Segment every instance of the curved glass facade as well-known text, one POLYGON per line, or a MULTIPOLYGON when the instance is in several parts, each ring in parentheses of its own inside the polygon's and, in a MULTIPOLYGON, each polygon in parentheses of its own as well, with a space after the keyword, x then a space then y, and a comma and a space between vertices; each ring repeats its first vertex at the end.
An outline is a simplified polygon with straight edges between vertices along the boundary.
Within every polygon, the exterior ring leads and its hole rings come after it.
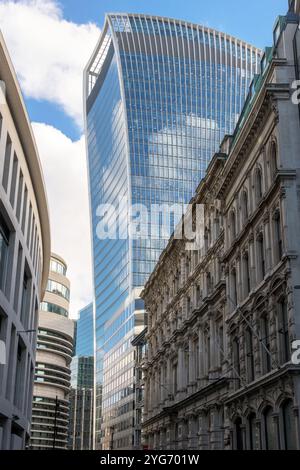
MULTIPOLYGON (((114 448, 130 448, 133 443, 132 427, 134 390, 132 337, 141 331, 143 307, 138 300, 138 294, 154 267, 169 237, 160 232, 160 217, 155 218, 159 236, 146 239, 130 240, 120 237, 104 240, 99 237, 100 204, 112 204, 116 208, 122 196, 131 204, 143 204, 148 208, 153 204, 188 204, 213 155, 225 134, 233 132, 247 93, 248 86, 258 66, 260 51, 241 41, 211 29, 175 20, 139 15, 112 15, 107 16, 99 44, 86 70, 86 129, 88 152, 93 242, 95 302, 96 364, 96 447, 110 448, 112 439, 114 448)), ((121 215, 116 215, 120 226, 125 223, 121 215)), ((182 211, 171 222, 171 229, 182 211)))

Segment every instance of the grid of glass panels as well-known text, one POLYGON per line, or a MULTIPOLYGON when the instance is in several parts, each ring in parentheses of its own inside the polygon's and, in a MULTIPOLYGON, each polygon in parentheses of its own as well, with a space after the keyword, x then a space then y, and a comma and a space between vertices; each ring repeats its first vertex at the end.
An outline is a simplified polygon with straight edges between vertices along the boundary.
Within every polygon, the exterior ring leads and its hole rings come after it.
MULTIPOLYGON (((101 66, 96 80, 93 61, 88 72, 89 111, 87 117, 87 130, 92 218, 96 317, 96 382, 98 386, 96 409, 96 447, 112 426, 116 428, 115 438, 124 444, 123 434, 130 412, 128 403, 133 401, 133 375, 130 371, 132 351, 130 341, 133 337, 135 324, 135 303, 125 304, 134 287, 142 287, 153 269, 168 239, 160 230, 161 219, 154 220, 161 236, 144 240, 134 240, 131 245, 127 240, 100 240, 97 236, 97 208, 102 202, 116 204, 119 194, 126 197, 134 203, 142 203, 149 208, 151 204, 187 204, 192 196, 211 159, 225 134, 233 131, 247 93, 248 86, 259 62, 259 51, 240 41, 209 29, 173 20, 135 15, 108 15, 102 38, 110 47, 99 46, 94 59, 98 64, 101 51, 101 66), (114 360, 122 361, 123 366, 115 366, 114 360), (106 433, 100 433, 101 424, 106 433)), ((173 214, 170 231, 179 214, 173 214)))
POLYGON ((78 319, 76 323, 76 347, 75 356, 93 356, 94 352, 93 329, 93 304, 90 304, 84 308, 80 310, 78 319))
POLYGON ((102 86, 90 111, 87 118, 87 133, 89 165, 91 206, 93 233, 93 253, 94 275, 95 301, 96 316, 95 321, 96 356, 95 378, 96 410, 95 423, 97 431, 95 439, 99 442, 101 438, 101 419, 104 347, 105 337, 105 324, 128 297, 129 289, 129 249, 128 240, 101 240, 97 235, 97 225, 99 221, 97 214, 97 208, 102 204, 107 203, 117 205, 119 196, 126 198, 128 194, 127 171, 127 158, 126 151, 124 110, 121 96, 116 57, 115 54, 111 59, 102 86))

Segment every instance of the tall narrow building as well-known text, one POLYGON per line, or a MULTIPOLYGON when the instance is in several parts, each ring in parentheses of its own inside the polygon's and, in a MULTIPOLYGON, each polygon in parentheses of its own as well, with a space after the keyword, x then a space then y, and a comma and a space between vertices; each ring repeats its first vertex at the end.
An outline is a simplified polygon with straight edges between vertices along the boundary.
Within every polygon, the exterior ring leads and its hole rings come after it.
POLYGON ((48 208, 44 181, 37 149, 31 126, 14 69, 3 38, 0 32, 0 450, 22 450, 29 444, 36 341, 36 333, 39 304, 45 292, 50 262, 50 232, 48 208))
POLYGON ((70 415, 69 438, 68 447, 72 450, 93 450, 93 398, 94 376, 94 358, 93 325, 93 304, 91 303, 79 312, 79 317, 76 323, 76 345, 75 354, 71 364, 71 382, 70 405, 70 415))
MULTIPOLYGON (((187 204, 206 169, 210 159, 225 134, 233 131, 246 96, 248 86, 257 68, 260 51, 240 40, 208 28, 177 20, 134 14, 108 14, 99 42, 85 70, 85 110, 92 226, 93 258, 95 302, 95 342, 96 346, 95 383, 96 404, 95 431, 96 448, 128 449, 134 445, 134 355, 131 341, 144 327, 144 307, 139 295, 169 237, 169 233, 163 233, 159 205, 187 204), (127 229, 131 230, 133 224, 124 216, 129 205, 142 204, 150 211, 150 205, 157 205, 153 212, 156 220, 148 224, 144 222, 144 228, 155 228, 157 235, 133 239, 126 236, 127 229), (116 219, 120 232, 105 239, 101 230, 101 219, 103 215, 107 226, 116 219), (119 206, 119 214, 110 210, 119 206)), ((170 227, 174 227, 177 217, 181 215, 175 211, 170 221, 170 227)))
POLYGON ((66 276, 67 266, 64 260, 56 254, 51 254, 50 270, 45 295, 39 310, 38 333, 33 398, 31 441, 30 447, 37 450, 58 449, 66 449, 67 445, 69 421, 70 367, 71 360, 73 355, 74 327, 74 321, 69 318, 70 283, 66 276))

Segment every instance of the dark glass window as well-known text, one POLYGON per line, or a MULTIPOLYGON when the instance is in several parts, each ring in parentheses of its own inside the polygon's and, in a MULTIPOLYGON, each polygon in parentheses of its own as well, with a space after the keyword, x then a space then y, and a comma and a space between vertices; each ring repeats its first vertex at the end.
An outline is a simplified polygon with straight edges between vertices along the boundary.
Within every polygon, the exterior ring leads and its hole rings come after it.
POLYGON ((253 336, 252 332, 250 328, 249 327, 246 331, 245 335, 246 345, 246 360, 247 374, 248 382, 252 382, 253 381, 255 376, 254 359, 253 340, 253 336))
POLYGON ((285 450, 297 450, 297 444, 296 437, 297 435, 295 423, 296 423, 296 419, 293 410, 293 404, 291 400, 288 400, 282 407, 282 414, 284 429, 284 442, 285 450))
POLYGON ((275 429, 275 424, 273 418, 273 411, 271 407, 268 407, 265 411, 263 415, 264 419, 265 437, 265 444, 266 450, 275 450, 278 448, 277 441, 277 433, 275 429))
POLYGON ((269 373, 272 369, 271 355, 270 348, 271 347, 270 334, 269 319, 267 315, 264 315, 261 320, 261 331, 262 337, 261 341, 262 347, 262 359, 263 369, 264 373, 269 373))
POLYGON ((236 450, 242 450, 244 449, 243 440, 242 421, 241 418, 237 418, 235 422, 235 428, 236 446, 236 450))
POLYGON ((248 418, 248 428, 249 446, 249 450, 255 450, 256 448, 256 440, 255 425, 255 421, 256 417, 254 413, 251 413, 248 418))
POLYGON ((288 314, 287 301, 284 299, 279 302, 279 331, 280 349, 280 353, 281 361, 283 364, 290 361, 291 358, 290 349, 289 333, 288 314))

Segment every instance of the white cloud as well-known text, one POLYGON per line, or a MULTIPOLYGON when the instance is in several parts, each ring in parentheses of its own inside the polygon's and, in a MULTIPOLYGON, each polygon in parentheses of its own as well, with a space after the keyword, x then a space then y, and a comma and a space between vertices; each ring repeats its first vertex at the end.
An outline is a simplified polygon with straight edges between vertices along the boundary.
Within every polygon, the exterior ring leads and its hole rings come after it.
MULTIPOLYGON (((83 70, 99 38, 100 31, 95 24, 77 24, 64 20, 62 8, 56 0, 0 0, 0 27, 5 39, 21 85, 22 90, 26 97, 38 100, 45 100, 56 104, 82 128, 82 89, 83 70)), ((34 123, 33 127, 43 167, 50 209, 50 220, 52 236, 52 250, 61 255, 68 262, 68 276, 71 282, 71 300, 70 313, 72 317, 76 316, 79 309, 92 300, 92 285, 89 211, 84 137, 74 142, 54 127, 41 123, 34 123)))
POLYGON ((88 304, 92 298, 92 285, 89 214, 86 161, 84 157, 85 153, 85 144, 83 136, 79 141, 73 142, 60 131, 51 126, 40 123, 33 123, 33 128, 40 154, 48 196, 50 211, 50 220, 52 235, 52 250, 63 257, 68 264, 68 276, 71 282, 71 304, 70 313, 72 317, 76 316, 79 309, 88 304))
POLYGON ((64 19, 61 8, 55 0, 0 0, 0 25, 7 44, 21 84, 22 89, 26 96, 30 98, 49 101, 58 105, 81 126, 82 122, 82 84, 83 70, 94 48, 101 32, 95 24, 83 24, 79 25, 64 19))

